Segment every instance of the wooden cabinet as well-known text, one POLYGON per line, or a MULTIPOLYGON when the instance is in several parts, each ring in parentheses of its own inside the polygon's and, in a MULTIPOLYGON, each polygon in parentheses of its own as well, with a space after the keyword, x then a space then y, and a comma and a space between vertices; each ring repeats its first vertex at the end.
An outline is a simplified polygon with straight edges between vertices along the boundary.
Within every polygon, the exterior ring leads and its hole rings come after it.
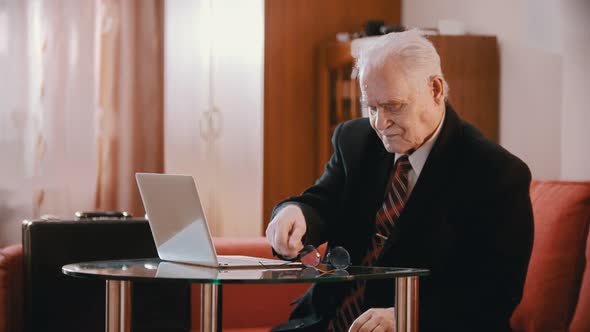
POLYGON ((264 216, 265 228, 270 219, 272 208, 283 199, 302 192, 305 188, 313 184, 318 176, 316 171, 318 142, 317 131, 317 103, 318 93, 317 74, 319 67, 317 52, 319 46, 335 38, 338 32, 352 32, 361 30, 367 20, 378 19, 398 24, 401 20, 401 0, 271 0, 265 2, 264 107, 264 216))
MULTIPOLYGON (((496 36, 472 36, 468 35, 456 36, 434 35, 428 37, 440 55, 443 73, 450 87, 449 101, 462 118, 479 128, 483 134, 494 141, 498 142, 499 104, 499 59, 496 36)), ((332 42, 321 46, 319 52, 317 126, 318 139, 317 160, 317 177, 322 174, 326 163, 330 158, 332 151, 330 139, 335 126, 340 122, 363 116, 359 101, 360 93, 357 81, 350 78, 354 60, 351 54, 351 43, 332 42)))

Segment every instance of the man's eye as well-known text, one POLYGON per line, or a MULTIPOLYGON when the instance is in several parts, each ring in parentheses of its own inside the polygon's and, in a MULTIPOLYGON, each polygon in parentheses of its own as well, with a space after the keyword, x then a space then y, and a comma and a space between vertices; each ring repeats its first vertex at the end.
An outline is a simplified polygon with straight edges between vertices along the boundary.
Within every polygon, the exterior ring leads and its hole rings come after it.
POLYGON ((377 108, 374 106, 367 106, 368 110, 370 113, 371 114, 373 115, 377 113, 377 108))
POLYGON ((395 113, 400 111, 402 107, 402 105, 400 104, 389 104, 385 106, 386 111, 391 113, 395 113))

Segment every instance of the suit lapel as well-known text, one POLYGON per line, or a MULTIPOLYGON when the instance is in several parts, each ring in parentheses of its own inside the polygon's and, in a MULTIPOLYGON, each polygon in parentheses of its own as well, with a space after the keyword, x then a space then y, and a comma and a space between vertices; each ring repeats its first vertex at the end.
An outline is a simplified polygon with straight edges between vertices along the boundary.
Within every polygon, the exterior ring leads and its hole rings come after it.
POLYGON ((360 213, 356 219, 356 227, 354 231, 348 233, 350 237, 350 243, 346 244, 351 247, 355 247, 359 250, 351 250, 353 264, 359 264, 363 257, 370 240, 374 232, 374 222, 376 214, 383 201, 388 179, 392 170, 394 161, 394 155, 386 151, 381 141, 373 131, 364 149, 364 160, 357 174, 363 174, 363 176, 357 179, 357 184, 353 186, 361 197, 357 197, 355 210, 360 213))
POLYGON ((457 148, 454 146, 453 142, 460 129, 460 119, 450 106, 451 105, 447 105, 443 125, 441 132, 430 153, 418 180, 409 198, 399 219, 396 221, 392 237, 386 242, 383 252, 385 257, 391 246, 398 242, 400 237, 405 237, 411 234, 416 234, 415 231, 423 232, 428 230, 427 224, 436 220, 436 214, 439 209, 436 209, 436 203, 442 203, 443 195, 439 192, 444 188, 448 188, 448 183, 452 169, 452 164, 456 157, 457 148))
MULTIPOLYGON (((368 160, 368 164, 371 169, 365 171, 369 173, 368 180, 364 183, 368 190, 362 192, 367 192, 371 193, 367 197, 368 202, 371 203, 373 218, 374 218, 383 201, 388 180, 393 169, 394 159, 394 154, 388 152, 383 148, 382 149, 371 155, 372 160, 368 160)), ((380 141, 380 147, 384 147, 380 141)))

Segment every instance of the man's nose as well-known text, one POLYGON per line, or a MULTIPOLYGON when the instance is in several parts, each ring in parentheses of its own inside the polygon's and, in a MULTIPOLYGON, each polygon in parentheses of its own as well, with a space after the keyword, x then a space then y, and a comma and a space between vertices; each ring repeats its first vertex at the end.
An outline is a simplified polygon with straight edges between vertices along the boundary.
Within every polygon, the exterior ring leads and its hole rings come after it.
POLYGON ((378 130, 382 130, 387 128, 390 124, 391 121, 386 117, 383 107, 377 107, 377 111, 375 117, 375 125, 378 130))

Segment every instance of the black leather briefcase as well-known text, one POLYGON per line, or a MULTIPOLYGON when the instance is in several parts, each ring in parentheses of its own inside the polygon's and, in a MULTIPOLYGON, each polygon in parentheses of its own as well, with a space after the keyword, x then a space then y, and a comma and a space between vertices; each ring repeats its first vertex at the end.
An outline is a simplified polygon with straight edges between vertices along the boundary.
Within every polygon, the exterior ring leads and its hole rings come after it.
MULTIPOLYGON (((102 218, 98 220, 44 220, 24 221, 22 226, 24 259, 24 305, 24 332, 41 331, 77 332, 82 331, 105 332, 105 281, 77 278, 64 275, 61 270, 62 265, 85 261, 158 257, 148 223, 145 219, 122 219, 102 218)), ((151 281, 133 282, 132 295, 132 331, 164 331, 177 332, 190 330, 190 286, 187 282, 171 281, 163 282, 151 281)))

